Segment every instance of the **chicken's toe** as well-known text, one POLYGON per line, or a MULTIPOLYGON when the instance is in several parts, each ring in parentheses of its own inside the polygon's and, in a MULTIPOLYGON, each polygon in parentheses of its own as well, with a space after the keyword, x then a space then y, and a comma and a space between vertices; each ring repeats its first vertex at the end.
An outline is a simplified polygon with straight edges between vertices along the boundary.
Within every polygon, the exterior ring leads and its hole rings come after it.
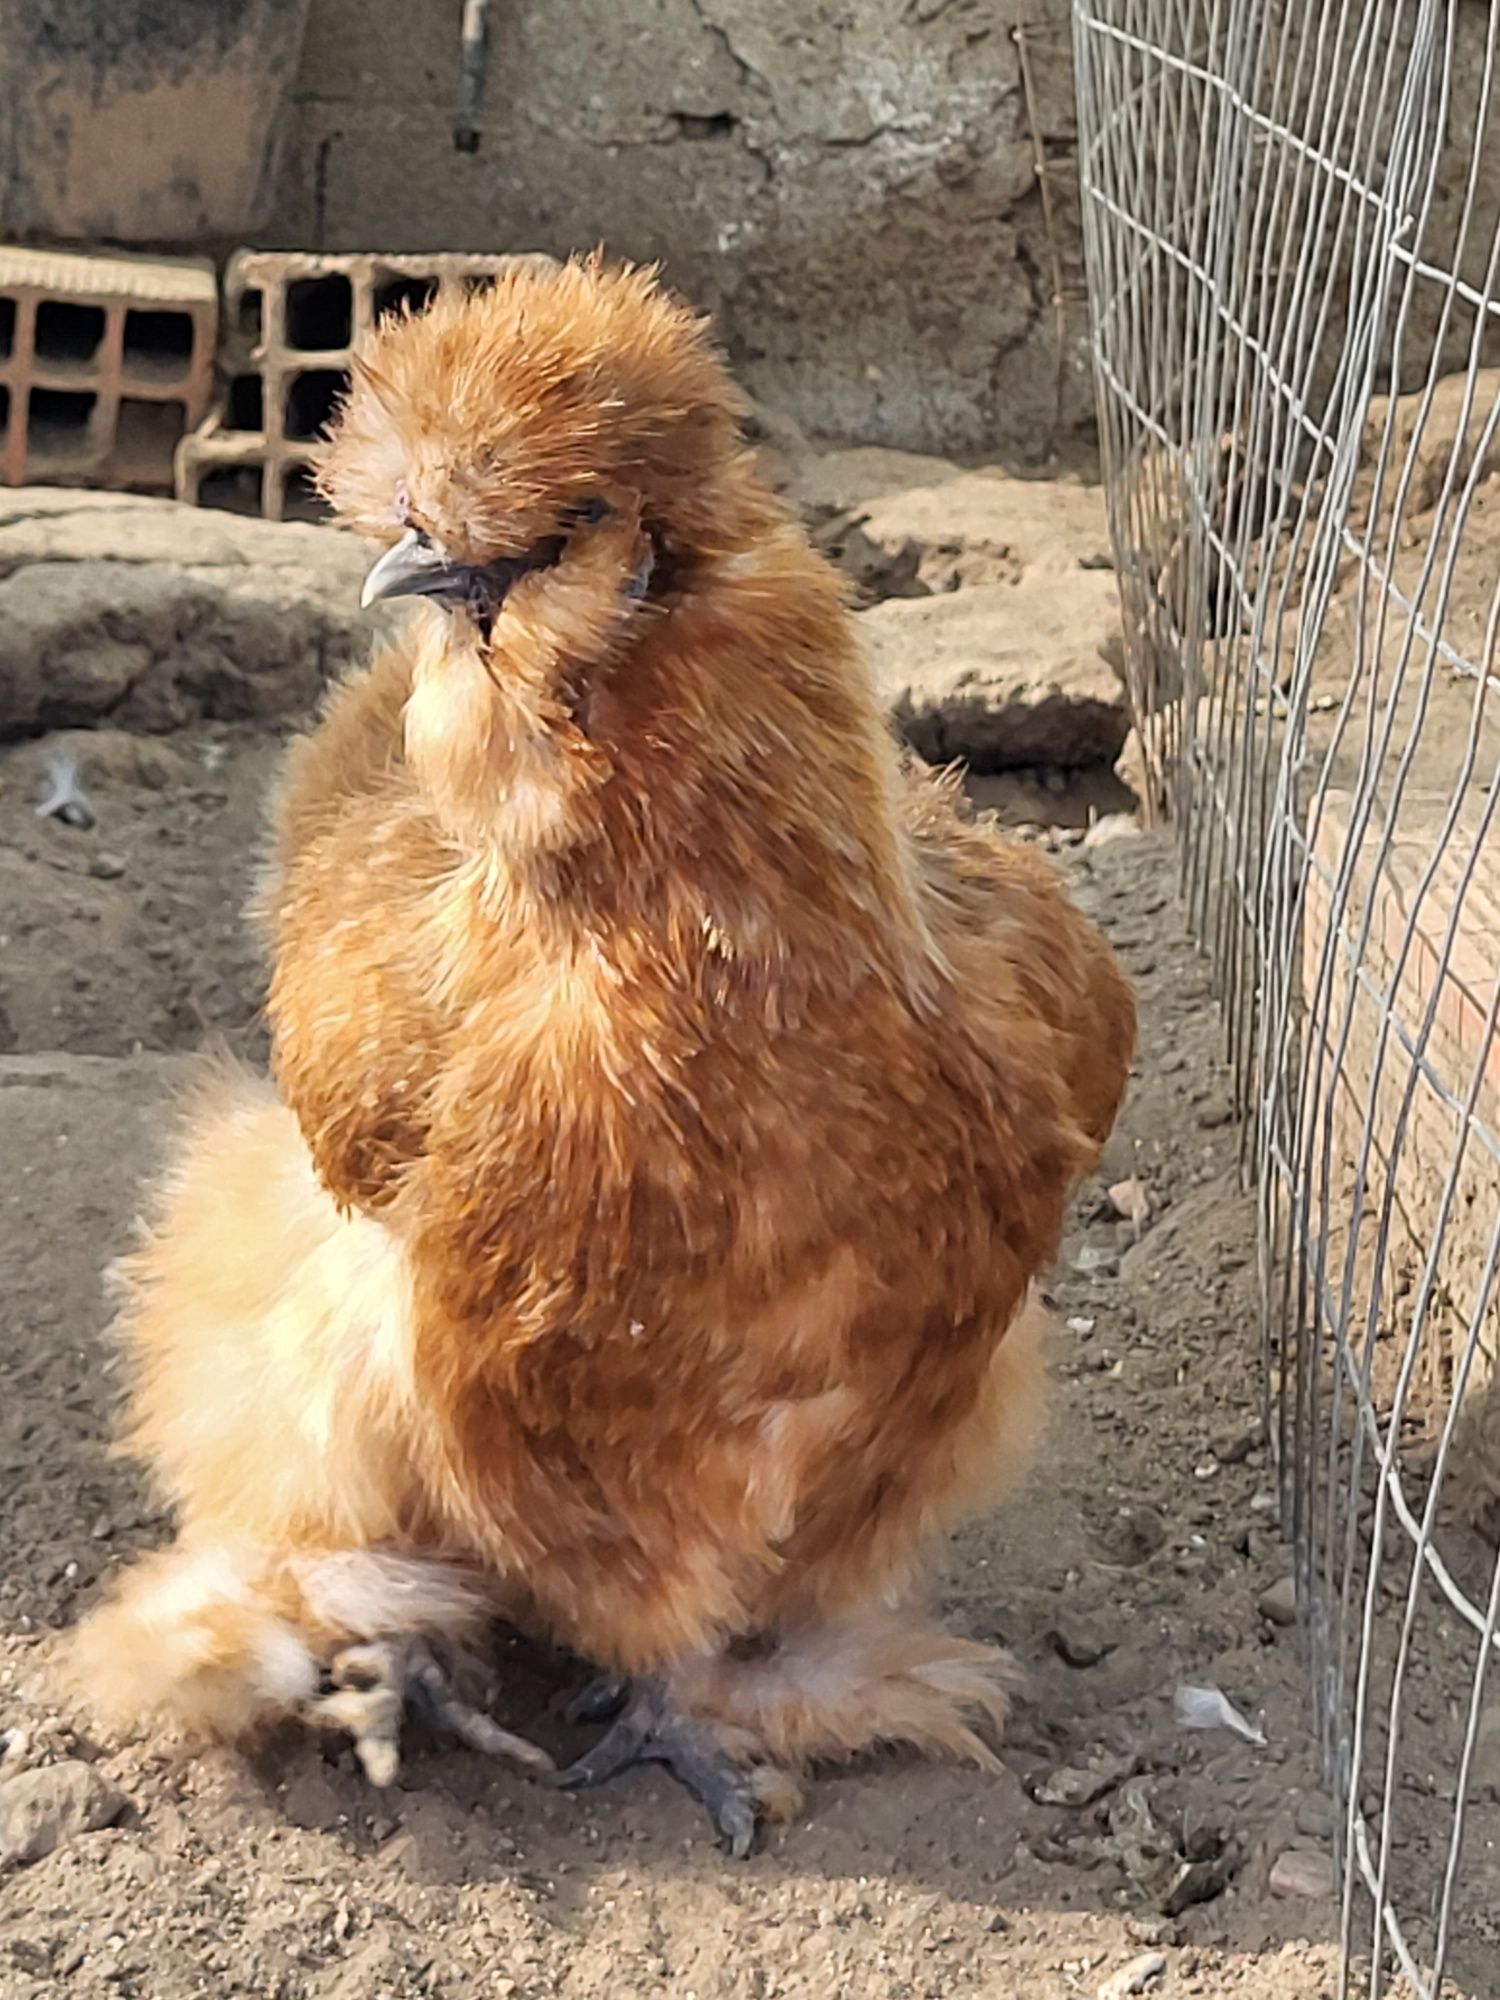
POLYGON ((326 1688, 311 1705, 312 1719, 321 1726, 348 1733, 366 1776, 379 1787, 393 1783, 399 1771, 401 1725, 409 1711, 422 1715, 433 1727, 483 1754, 501 1757, 537 1772, 551 1772, 555 1766, 545 1751, 498 1725, 491 1716, 463 1701, 453 1689, 448 1673, 426 1640, 411 1638, 367 1643, 344 1649, 329 1665, 326 1688))
POLYGON ((630 1691, 629 1679, 621 1676, 602 1676, 592 1681, 568 1702, 563 1712, 567 1721, 574 1724, 604 1723, 613 1720, 623 1708, 630 1691))
POLYGON ((638 1682, 622 1714, 590 1749, 558 1774, 555 1781, 563 1789, 581 1789, 599 1784, 640 1763, 659 1762, 704 1806, 725 1849, 736 1858, 746 1858, 753 1845, 760 1816, 755 1774, 731 1755, 710 1722, 677 1713, 659 1682, 638 1682))

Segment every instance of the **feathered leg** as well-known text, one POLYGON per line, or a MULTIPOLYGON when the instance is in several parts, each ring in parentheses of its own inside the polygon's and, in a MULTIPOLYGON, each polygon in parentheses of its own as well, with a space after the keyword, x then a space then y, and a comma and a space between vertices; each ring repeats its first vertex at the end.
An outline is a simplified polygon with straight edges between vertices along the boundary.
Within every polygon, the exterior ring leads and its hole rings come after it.
POLYGON ((619 1681, 599 1682, 573 1707, 575 1718, 602 1720, 613 1702, 621 1711, 602 1737, 557 1779, 567 1789, 597 1785, 640 1763, 661 1762, 704 1805, 724 1846, 738 1858, 750 1852, 758 1819, 790 1817, 801 1801, 800 1774, 813 1764, 846 1760, 876 1746, 904 1745, 996 1769, 998 1761, 979 1729, 1002 1725, 1014 1670, 1007 1656, 993 1647, 953 1636, 920 1614, 880 1608, 781 1635, 746 1655, 727 1652, 683 1662, 670 1672, 623 1687, 619 1681))
POLYGON ((551 1762, 458 1698, 443 1655, 484 1625, 495 1609, 491 1582, 463 1566, 432 1528, 410 1446, 416 1431, 410 1376, 410 1284, 399 1247, 377 1220, 340 1214, 313 1175, 295 1122, 267 1085, 239 1072, 217 1076, 194 1106, 181 1156, 141 1247, 119 1267, 120 1333, 133 1373, 129 1437, 180 1516, 178 1541, 130 1569, 78 1635, 74 1663, 98 1710, 119 1723, 154 1722, 233 1738, 294 1711, 351 1733, 370 1777, 384 1783, 395 1775, 400 1719, 413 1706, 473 1746, 542 1769, 551 1762))
POLYGON ((755 1640, 686 1658, 635 1686, 617 1677, 594 1684, 573 1706, 575 1720, 618 1718, 600 1740, 558 1779, 569 1788, 598 1783, 639 1762, 662 1761, 707 1808, 721 1838, 736 1855, 748 1852, 757 1818, 788 1817, 801 1803, 800 1775, 815 1763, 844 1761, 879 1745, 902 1745, 995 1768, 996 1759, 980 1729, 998 1730, 1005 1717, 1014 1665, 999 1649, 952 1635, 901 1596, 933 1538, 955 1519, 992 1500, 1022 1474, 1041 1423, 1045 1314, 1031 1301, 998 1346, 971 1416, 950 1441, 947 1480, 935 1483, 911 1532, 871 1546, 864 1583, 880 1595, 851 1609, 829 1607, 848 1573, 849 1547, 841 1543, 834 1573, 794 1558, 775 1582, 764 1631, 755 1640))

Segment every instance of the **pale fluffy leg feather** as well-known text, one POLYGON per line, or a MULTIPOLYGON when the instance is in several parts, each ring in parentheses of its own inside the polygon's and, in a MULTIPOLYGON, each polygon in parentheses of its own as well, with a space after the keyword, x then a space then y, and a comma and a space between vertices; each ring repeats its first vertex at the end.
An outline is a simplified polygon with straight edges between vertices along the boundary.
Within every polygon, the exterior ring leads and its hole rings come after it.
POLYGON ((961 1759, 994 1770, 998 1761, 979 1730, 998 1730, 1006 1716, 1015 1669, 1008 1655, 989 1645, 957 1637, 917 1612, 878 1608, 781 1635, 759 1655, 743 1659, 728 1654, 681 1663, 670 1678, 674 1699, 685 1711, 744 1733, 761 1757, 793 1769, 817 1762, 846 1760, 878 1745, 906 1745, 931 1755, 961 1759))
POLYGON ((412 1702, 468 1743, 536 1765, 548 1762, 456 1699, 433 1653, 433 1643, 457 1644, 493 1613, 491 1585, 447 1559, 439 1537, 420 1528, 427 1512, 414 1466, 409 1276, 399 1246, 377 1220, 341 1214, 315 1178, 295 1121, 262 1080, 222 1068, 205 1083, 191 1109, 176 1171, 164 1186, 140 1248, 119 1267, 120 1338, 132 1370, 130 1437, 183 1523, 178 1543, 129 1569, 77 1637, 73 1665, 96 1712, 117 1726, 163 1725, 201 1736, 239 1737, 294 1711, 352 1731, 371 1775, 393 1776, 400 1720, 412 1702))
POLYGON ((243 1736, 311 1700, 318 1685, 319 1661, 299 1618, 298 1594, 290 1578, 252 1551, 222 1541, 170 1546, 133 1566, 75 1635, 68 1663, 71 1674, 95 1714, 110 1728, 169 1727, 194 1738, 243 1736))
POLYGON ((626 1688, 618 1679, 599 1682, 573 1705, 576 1719, 600 1720, 614 1709, 623 1710, 594 1746, 559 1776, 568 1789, 599 1783, 643 1762, 661 1762, 704 1804, 726 1849, 739 1858, 749 1852, 759 1820, 790 1818, 803 1802, 800 1774, 812 1763, 846 1760, 878 1745, 904 1745, 998 1769, 998 1760, 979 1730, 1003 1725, 1015 1671, 1009 1657, 994 1647, 956 1637, 910 1611, 870 1609, 846 1618, 782 1635, 754 1658, 720 1654, 680 1662, 667 1675, 626 1688))
POLYGON ((98 1713, 113 1724, 166 1725, 193 1737, 241 1738, 296 1711, 321 1726, 348 1731, 372 1781, 389 1784, 397 1773, 400 1724, 410 1707, 473 1747, 540 1770, 551 1760, 457 1697, 437 1649, 452 1650, 487 1621, 491 1607, 476 1579, 448 1564, 373 1550, 275 1556, 225 1542, 196 1542, 168 1548, 132 1569, 112 1597, 88 1620, 75 1641, 73 1667, 98 1713))

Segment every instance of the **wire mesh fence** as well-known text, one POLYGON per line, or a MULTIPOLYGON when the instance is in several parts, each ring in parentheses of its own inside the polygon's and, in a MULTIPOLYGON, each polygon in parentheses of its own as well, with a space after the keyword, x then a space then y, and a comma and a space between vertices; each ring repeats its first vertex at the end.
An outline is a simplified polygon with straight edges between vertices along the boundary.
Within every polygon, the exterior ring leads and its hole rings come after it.
POLYGON ((1500 1927, 1500 1053, 1500 701, 1500 146, 1496 142, 1500 0, 1074 0, 1085 236, 1103 454, 1126 624, 1131 693, 1154 803, 1177 823, 1192 919, 1219 979, 1259 1206, 1266 1381, 1344 1868, 1345 1992, 1491 1995, 1500 1927))

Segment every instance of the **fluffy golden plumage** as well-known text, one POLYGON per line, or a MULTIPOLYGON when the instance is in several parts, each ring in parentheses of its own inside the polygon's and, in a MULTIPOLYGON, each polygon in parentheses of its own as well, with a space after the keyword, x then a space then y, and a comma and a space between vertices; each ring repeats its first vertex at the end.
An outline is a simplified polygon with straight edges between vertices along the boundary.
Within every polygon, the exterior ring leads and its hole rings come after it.
POLYGON ((717 476, 734 465, 739 428, 747 407, 706 340, 704 323, 657 288, 647 274, 587 259, 544 273, 518 266, 477 304, 456 291, 442 295, 421 316, 388 319, 376 345, 355 362, 356 385, 320 472, 324 490, 344 521, 375 540, 390 540, 408 518, 439 537, 452 555, 483 559, 520 554, 557 529, 562 516, 598 498, 627 493, 700 552, 718 546, 737 525, 722 513, 717 476))
POLYGON ((127 1706, 231 1728, 310 1695, 316 1667, 338 1643, 465 1622, 479 1597, 523 1612, 606 1669, 659 1676, 743 1758, 800 1761, 891 1736, 976 1753, 968 1717, 1000 1707, 997 1659, 903 1610, 934 1537, 1015 1468, 1035 1414, 1040 1367, 1027 1290, 1055 1254, 1067 1195, 1105 1140, 1126 1083, 1134 1009, 1112 957, 1035 855, 961 819, 952 786, 904 771, 862 664, 838 581, 756 477, 737 440, 741 406, 700 324, 644 274, 585 261, 384 326, 360 369, 323 475, 339 511, 376 539, 407 537, 473 592, 456 610, 432 604, 343 687, 288 764, 262 906, 272 944, 276 1095, 243 1078, 215 1083, 146 1244, 125 1269, 124 1333, 136 1359, 135 1437, 181 1513, 181 1542, 101 1612, 85 1643, 127 1706))

